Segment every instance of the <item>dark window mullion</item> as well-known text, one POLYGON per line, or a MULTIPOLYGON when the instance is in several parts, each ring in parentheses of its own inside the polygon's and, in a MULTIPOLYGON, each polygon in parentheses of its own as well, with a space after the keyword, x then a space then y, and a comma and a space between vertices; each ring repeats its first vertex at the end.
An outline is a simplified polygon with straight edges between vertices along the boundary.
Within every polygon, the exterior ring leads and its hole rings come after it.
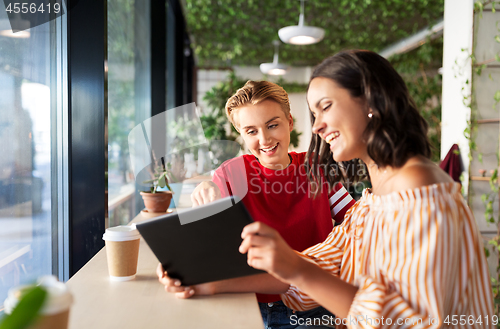
POLYGON ((105 138, 104 134, 107 99, 105 97, 105 78, 104 65, 106 58, 106 3, 99 1, 78 1, 78 6, 74 5, 75 0, 68 0, 68 7, 73 8, 67 12, 68 32, 67 36, 68 50, 69 136, 69 211, 70 277, 74 274, 104 246, 102 238, 105 228, 105 138))

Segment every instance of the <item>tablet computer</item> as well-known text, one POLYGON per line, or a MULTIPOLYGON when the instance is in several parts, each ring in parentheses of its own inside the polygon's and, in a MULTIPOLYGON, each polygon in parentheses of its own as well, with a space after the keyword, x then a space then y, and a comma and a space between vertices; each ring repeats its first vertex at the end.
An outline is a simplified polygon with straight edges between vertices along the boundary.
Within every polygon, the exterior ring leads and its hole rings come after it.
POLYGON ((135 224, 142 236, 171 278, 179 279, 184 286, 262 273, 263 271, 252 268, 247 263, 247 255, 239 252, 239 247, 242 241, 241 234, 243 227, 254 221, 242 203, 232 197, 227 197, 205 205, 190 209, 181 213, 166 214, 148 221, 135 224))

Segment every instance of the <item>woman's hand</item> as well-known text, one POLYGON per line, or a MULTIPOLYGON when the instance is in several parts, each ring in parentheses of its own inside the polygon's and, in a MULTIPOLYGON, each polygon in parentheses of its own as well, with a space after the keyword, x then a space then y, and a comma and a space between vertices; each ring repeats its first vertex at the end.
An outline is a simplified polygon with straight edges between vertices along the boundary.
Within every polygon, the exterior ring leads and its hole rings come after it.
POLYGON ((159 263, 156 270, 159 280, 159 282, 165 285, 165 290, 168 292, 174 293, 177 298, 183 299, 192 297, 194 295, 213 295, 215 292, 214 286, 210 283, 201 284, 193 286, 181 286, 180 280, 170 278, 167 273, 163 268, 161 263, 159 263))
POLYGON ((191 200, 194 207, 212 202, 216 200, 221 198, 221 193, 217 185, 211 181, 206 181, 201 183, 196 187, 191 195, 191 200))
POLYGON ((289 284, 301 273, 303 265, 307 262, 294 252, 283 239, 276 230, 260 222, 255 222, 248 225, 243 229, 242 234, 243 241, 239 248, 240 253, 247 253, 247 261, 249 265, 255 268, 267 271, 278 279, 289 284))

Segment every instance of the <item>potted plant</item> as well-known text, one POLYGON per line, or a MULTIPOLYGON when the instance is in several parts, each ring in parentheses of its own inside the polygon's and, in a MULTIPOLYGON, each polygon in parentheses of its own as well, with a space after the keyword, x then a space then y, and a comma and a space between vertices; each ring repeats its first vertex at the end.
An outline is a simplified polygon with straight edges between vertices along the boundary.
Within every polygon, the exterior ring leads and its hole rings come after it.
POLYGON ((169 184, 169 180, 171 176, 167 166, 165 165, 163 157, 159 165, 154 156, 154 161, 148 169, 151 179, 142 182, 147 186, 149 186, 149 190, 140 192, 144 202, 146 210, 150 213, 163 213, 168 210, 172 197, 173 193, 169 184), (167 187, 168 191, 161 191, 158 189, 167 187))
POLYGON ((143 199, 146 209, 150 213, 163 213, 167 211, 169 207, 174 193, 170 184, 182 181, 186 171, 185 172, 181 154, 173 154, 168 156, 168 161, 166 162, 164 156, 158 161, 153 151, 152 156, 154 161, 148 168, 150 179, 143 181, 143 185, 150 187, 147 191, 141 191, 140 193, 143 199))

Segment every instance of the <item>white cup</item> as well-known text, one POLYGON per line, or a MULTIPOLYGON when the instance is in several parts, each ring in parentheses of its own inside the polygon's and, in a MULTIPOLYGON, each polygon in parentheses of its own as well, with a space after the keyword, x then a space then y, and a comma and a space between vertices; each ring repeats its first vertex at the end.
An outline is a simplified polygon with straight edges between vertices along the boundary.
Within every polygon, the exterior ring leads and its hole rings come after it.
MULTIPOLYGON (((64 283, 58 281, 55 276, 42 276, 37 283, 47 291, 47 296, 39 313, 40 317, 28 328, 35 329, 43 329, 47 328, 54 329, 67 329, 68 325, 69 314, 70 308, 73 302, 73 298, 67 287, 64 283)), ((22 285, 24 286, 15 287, 9 290, 7 299, 4 302, 6 314, 10 314, 18 303, 23 291, 31 287, 30 285, 22 285)))
POLYGON ((103 236, 106 244, 106 250, 110 279, 114 281, 128 281, 134 279, 137 271, 138 256, 140 240, 140 234, 133 224, 132 226, 119 226, 106 229, 106 231, 103 236))

